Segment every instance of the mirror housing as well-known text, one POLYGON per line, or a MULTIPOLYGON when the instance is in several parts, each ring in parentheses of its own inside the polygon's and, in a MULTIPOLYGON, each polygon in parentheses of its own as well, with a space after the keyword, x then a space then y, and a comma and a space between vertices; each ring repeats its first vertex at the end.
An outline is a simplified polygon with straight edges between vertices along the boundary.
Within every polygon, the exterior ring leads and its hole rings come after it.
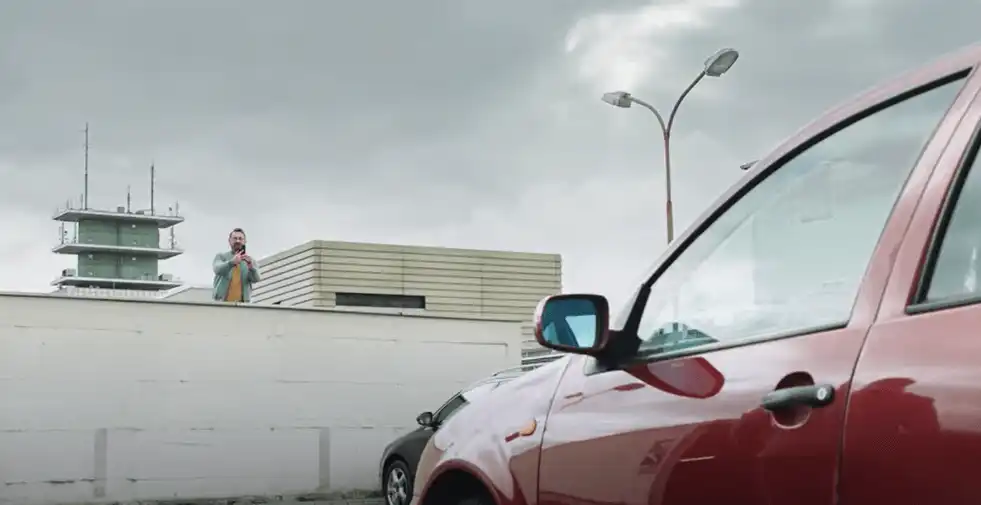
POLYGON ((418 424, 423 427, 432 427, 434 420, 434 416, 432 412, 427 411, 419 414, 416 418, 418 424))
POLYGON ((610 340, 609 321, 609 304, 606 298, 601 295, 591 294, 563 294, 546 297, 540 302, 535 313, 535 336, 538 343, 544 347, 568 353, 591 355, 601 354, 606 348, 610 340))
POLYGON ((698 356, 666 361, 656 362, 641 366, 632 367, 626 372, 648 385, 672 395, 697 399, 705 399, 713 397, 721 391, 725 383, 725 377, 719 370, 703 357, 698 356))

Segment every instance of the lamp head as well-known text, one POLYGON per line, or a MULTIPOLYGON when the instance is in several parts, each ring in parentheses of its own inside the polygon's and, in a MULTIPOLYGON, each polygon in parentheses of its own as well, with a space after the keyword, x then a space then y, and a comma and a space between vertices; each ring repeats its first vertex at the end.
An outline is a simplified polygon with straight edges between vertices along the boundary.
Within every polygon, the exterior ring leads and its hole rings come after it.
POLYGON ((719 77, 728 71, 739 58, 739 53, 734 49, 728 48, 724 48, 715 53, 706 60, 704 70, 705 74, 711 77, 719 77))
POLYGON ((617 91, 615 92, 608 92, 603 94, 602 100, 607 103, 614 106, 624 108, 629 108, 633 101, 631 94, 624 91, 617 91))

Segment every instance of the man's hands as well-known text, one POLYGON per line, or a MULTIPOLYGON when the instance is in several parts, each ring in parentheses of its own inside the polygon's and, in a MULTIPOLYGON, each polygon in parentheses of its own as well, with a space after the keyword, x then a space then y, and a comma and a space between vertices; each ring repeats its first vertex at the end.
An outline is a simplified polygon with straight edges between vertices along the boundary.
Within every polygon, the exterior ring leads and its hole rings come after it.
POLYGON ((242 252, 238 252, 232 257, 231 261, 233 265, 239 265, 243 260, 248 266, 252 267, 253 262, 252 258, 246 254, 240 253, 242 252))

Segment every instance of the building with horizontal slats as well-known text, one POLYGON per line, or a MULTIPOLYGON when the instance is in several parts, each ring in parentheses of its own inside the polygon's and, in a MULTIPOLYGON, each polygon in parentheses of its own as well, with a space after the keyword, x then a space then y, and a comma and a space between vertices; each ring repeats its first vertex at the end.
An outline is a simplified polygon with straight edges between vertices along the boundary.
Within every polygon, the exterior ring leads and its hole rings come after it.
POLYGON ((522 321, 525 341, 523 352, 529 356, 545 352, 534 341, 531 322, 536 305, 543 297, 561 292, 561 256, 557 254, 530 253, 328 241, 312 241, 259 260, 262 279, 253 289, 252 303, 336 308, 341 310, 413 313, 451 317, 522 321))

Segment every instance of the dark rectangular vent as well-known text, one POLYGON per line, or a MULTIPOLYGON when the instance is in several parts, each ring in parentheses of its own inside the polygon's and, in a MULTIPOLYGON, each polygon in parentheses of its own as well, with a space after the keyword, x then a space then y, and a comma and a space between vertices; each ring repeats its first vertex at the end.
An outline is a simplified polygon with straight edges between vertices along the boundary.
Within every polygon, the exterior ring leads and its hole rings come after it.
POLYGON ((353 307, 369 307, 392 308, 421 309, 426 309, 425 296, 405 295, 373 294, 355 293, 336 293, 336 306, 353 307))

